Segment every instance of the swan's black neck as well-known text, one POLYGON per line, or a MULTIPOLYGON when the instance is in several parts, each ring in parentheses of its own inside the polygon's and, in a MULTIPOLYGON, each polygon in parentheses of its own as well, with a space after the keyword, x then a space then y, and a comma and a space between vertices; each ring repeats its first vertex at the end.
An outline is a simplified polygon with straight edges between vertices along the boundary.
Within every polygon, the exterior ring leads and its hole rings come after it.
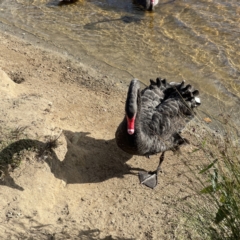
POLYGON ((130 84, 128 91, 126 103, 125 107, 126 115, 129 119, 131 119, 135 116, 136 116, 138 109, 138 97, 140 89, 140 86, 138 80, 134 79, 133 79, 130 84))
POLYGON ((133 79, 130 84, 127 97, 125 108, 126 114, 127 128, 126 130, 129 135, 133 135, 135 132, 136 128, 136 124, 137 120, 138 112, 140 109, 140 103, 141 99, 140 92, 140 85, 137 79, 133 79))

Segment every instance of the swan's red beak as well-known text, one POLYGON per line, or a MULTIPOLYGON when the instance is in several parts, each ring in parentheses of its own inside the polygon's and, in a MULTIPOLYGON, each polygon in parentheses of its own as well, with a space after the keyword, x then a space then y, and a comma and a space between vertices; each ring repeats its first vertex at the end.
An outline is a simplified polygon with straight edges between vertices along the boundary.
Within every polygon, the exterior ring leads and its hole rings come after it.
POLYGON ((130 135, 134 134, 135 128, 135 117, 131 118, 128 118, 127 116, 127 130, 129 135, 130 135))

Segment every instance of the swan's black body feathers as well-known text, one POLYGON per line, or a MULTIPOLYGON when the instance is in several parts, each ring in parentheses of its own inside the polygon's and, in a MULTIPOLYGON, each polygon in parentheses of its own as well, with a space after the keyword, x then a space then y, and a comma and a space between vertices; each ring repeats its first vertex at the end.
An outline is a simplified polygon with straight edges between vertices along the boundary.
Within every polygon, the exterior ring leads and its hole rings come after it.
POLYGON ((194 117, 193 109, 200 104, 200 99, 195 97, 200 93, 198 91, 193 89, 191 85, 184 86, 184 82, 180 83, 169 83, 164 79, 157 78, 156 81, 150 80, 150 85, 141 91, 139 82, 135 79, 131 81, 128 92, 125 109, 126 111, 126 115, 115 133, 117 145, 124 151, 131 154, 147 156, 158 153, 176 149, 184 143, 184 139, 180 136, 180 131, 185 127, 186 123, 194 117), (134 133, 130 135, 127 130, 128 126, 128 121, 127 117, 131 118, 135 114, 135 122, 134 133))

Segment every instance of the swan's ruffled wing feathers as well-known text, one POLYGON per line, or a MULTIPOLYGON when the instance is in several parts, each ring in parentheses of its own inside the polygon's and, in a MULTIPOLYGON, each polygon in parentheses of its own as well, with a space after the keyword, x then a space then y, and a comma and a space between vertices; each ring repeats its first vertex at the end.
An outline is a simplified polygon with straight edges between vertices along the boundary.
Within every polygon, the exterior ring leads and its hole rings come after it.
POLYGON ((199 104, 195 101, 195 97, 199 94, 198 91, 193 89, 190 85, 184 86, 184 82, 180 83, 167 83, 165 79, 160 79, 161 83, 159 85, 159 77, 155 82, 151 80, 151 85, 142 91, 142 98, 141 115, 142 129, 144 133, 150 135, 150 139, 154 139, 157 135, 160 142, 161 141, 165 144, 168 149, 174 148, 179 142, 181 138, 179 133, 185 126, 188 121, 194 117, 194 113, 192 109, 199 104))

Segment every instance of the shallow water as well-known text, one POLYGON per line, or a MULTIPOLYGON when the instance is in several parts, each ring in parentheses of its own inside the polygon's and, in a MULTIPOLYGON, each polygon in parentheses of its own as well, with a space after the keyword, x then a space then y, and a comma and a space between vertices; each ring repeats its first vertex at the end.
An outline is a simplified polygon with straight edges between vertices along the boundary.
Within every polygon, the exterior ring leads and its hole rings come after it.
POLYGON ((239 112, 240 93, 240 1, 234 0, 161 0, 154 12, 146 12, 129 0, 80 0, 73 4, 59 6, 57 0, 46 1, 42 0, 0 0, 0 22, 10 27, 15 26, 27 35, 32 34, 38 38, 52 44, 63 52, 72 56, 82 62, 96 68, 105 74, 128 82, 134 77, 138 78, 147 85, 150 78, 163 77, 173 81, 180 81, 184 79, 197 86, 204 94, 203 109, 210 112, 217 112, 222 104, 226 105, 230 111, 239 112))

